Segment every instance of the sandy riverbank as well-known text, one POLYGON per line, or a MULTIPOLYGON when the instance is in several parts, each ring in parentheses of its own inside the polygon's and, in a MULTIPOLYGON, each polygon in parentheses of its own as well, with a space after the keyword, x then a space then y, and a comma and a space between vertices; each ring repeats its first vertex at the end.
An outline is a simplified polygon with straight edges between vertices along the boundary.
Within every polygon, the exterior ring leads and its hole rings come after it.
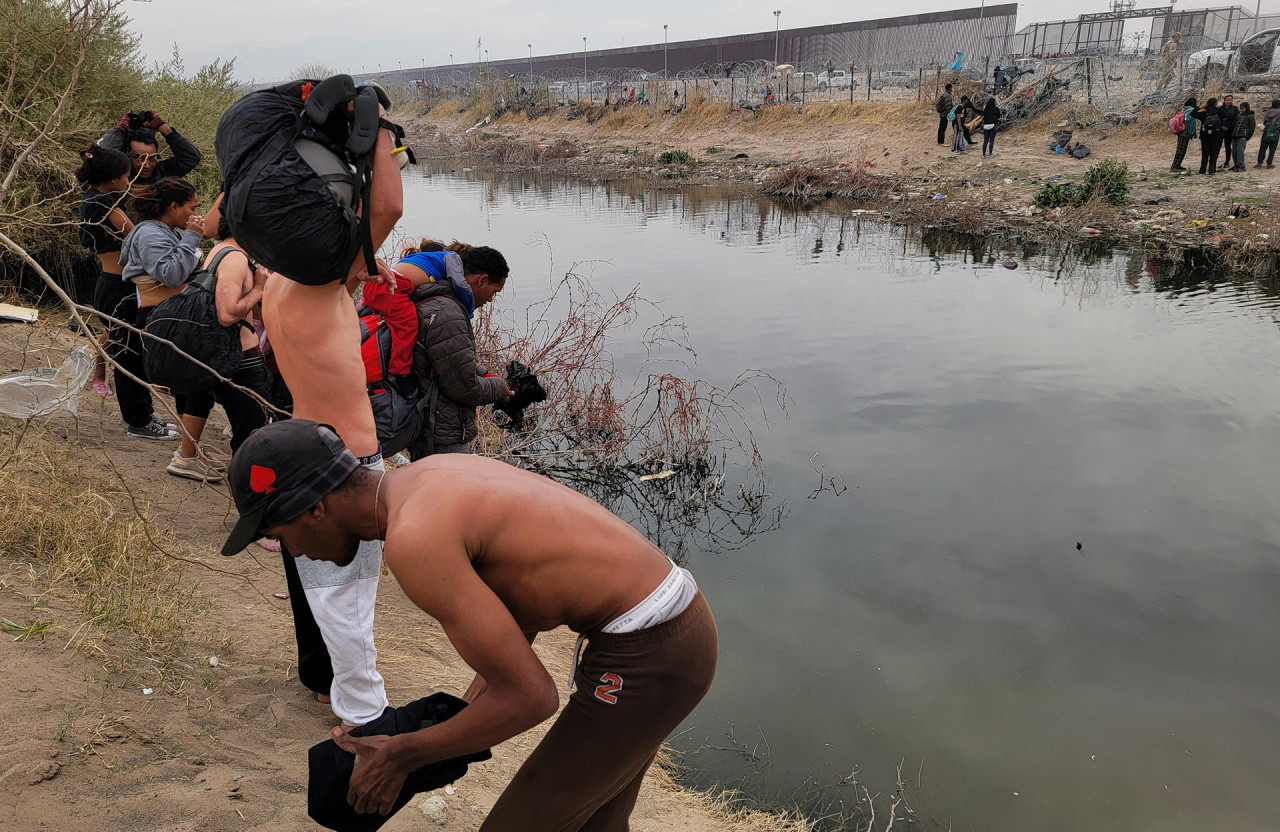
POLYGON ((978 145, 961 157, 936 143, 937 118, 924 103, 837 103, 751 112, 730 110, 726 105, 691 106, 679 114, 662 113, 653 108, 589 109, 561 108, 539 118, 509 112, 468 133, 483 108, 466 108, 466 102, 445 102, 406 123, 425 154, 460 156, 500 167, 535 168, 598 180, 645 178, 672 185, 738 182, 769 189, 785 171, 790 179, 812 180, 806 191, 811 198, 839 194, 841 180, 873 178, 876 195, 859 201, 859 207, 888 212, 894 220, 938 225, 974 235, 1007 233, 1048 239, 1080 237, 1082 227, 1096 228, 1098 236, 1148 248, 1204 248, 1219 253, 1223 262, 1260 263, 1270 251, 1280 229, 1280 169, 1255 169, 1198 176, 1199 146, 1194 142, 1184 163, 1192 172, 1178 175, 1169 171, 1175 144, 1162 112, 1142 112, 1134 124, 1116 125, 1092 109, 1070 104, 998 135, 995 158, 981 159, 978 145), (1074 208, 1043 211, 1031 205, 1034 194, 1049 183, 1080 180, 1089 166, 1109 157, 1128 163, 1131 172, 1129 201, 1120 207, 1098 202, 1074 208), (1049 151, 1051 139, 1065 124, 1093 153, 1083 161, 1049 151), (667 151, 684 151, 695 161, 681 165, 662 158, 667 151), (1241 204, 1250 215, 1240 220, 1229 216, 1241 204))
MULTIPOLYGON (((167 476, 162 470, 172 445, 126 439, 116 406, 85 392, 77 418, 65 413, 24 424, 0 416, 0 499, 6 515, 0 526, 0 618, 9 636, 0 634, 0 708, 6 716, 0 732, 0 827, 9 832, 293 831, 317 828, 306 817, 306 749, 325 738, 336 719, 295 679, 296 652, 288 603, 273 596, 285 588, 280 558, 255 547, 237 558, 222 558, 217 549, 229 523, 226 489, 167 476), (20 629, 47 626, 24 637, 20 629)), ((472 676, 434 621, 419 613, 387 575, 380 590, 376 629, 382 671, 394 704, 438 690, 461 693, 472 676)), ((796 828, 769 815, 745 815, 678 787, 668 773, 654 769, 642 792, 632 826, 638 832, 776 832, 796 828)), ((493 761, 475 766, 445 799, 449 812, 443 825, 426 818, 415 801, 384 827, 389 832, 474 830, 541 735, 540 729, 495 748, 493 761)), ((79 341, 47 309, 42 325, 0 324, 0 372, 58 364, 79 341)), ((574 637, 564 630, 541 636, 535 648, 555 679, 566 676, 574 637)), ((214 454, 229 456, 218 410, 204 435, 214 454)))

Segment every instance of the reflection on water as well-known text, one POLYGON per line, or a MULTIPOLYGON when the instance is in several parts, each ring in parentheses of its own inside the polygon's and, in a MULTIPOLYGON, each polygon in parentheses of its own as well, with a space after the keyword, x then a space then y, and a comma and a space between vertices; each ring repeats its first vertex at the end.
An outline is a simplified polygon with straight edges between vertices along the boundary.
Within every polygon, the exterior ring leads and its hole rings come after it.
MULTIPOLYGON (((757 432, 771 499, 788 508, 781 528, 727 552, 690 537, 687 561, 717 613, 722 649, 715 687, 674 743, 694 755, 695 781, 740 783, 757 795, 788 795, 847 776, 856 765, 870 790, 891 793, 899 761, 922 796, 916 807, 944 828, 1174 830, 1277 827, 1280 730, 1280 488, 1280 339, 1276 280, 1259 281, 1100 246, 1037 247, 1013 237, 958 240, 931 230, 894 228, 838 204, 792 212, 739 188, 664 189, 637 183, 574 183, 527 175, 438 170, 408 187, 405 226, 415 232, 488 242, 506 251, 514 273, 498 302, 517 309, 542 297, 550 275, 578 262, 599 286, 623 293, 636 285, 690 325, 699 376, 724 385, 749 366, 776 374, 793 399, 787 418, 757 432), (815 491, 814 452, 848 491, 815 491), (754 759, 733 750, 749 736, 754 759)), ((658 488, 632 500, 629 518, 641 527, 666 505, 658 488)), ((646 357, 636 344, 617 343, 613 352, 620 367, 638 366, 646 357)))

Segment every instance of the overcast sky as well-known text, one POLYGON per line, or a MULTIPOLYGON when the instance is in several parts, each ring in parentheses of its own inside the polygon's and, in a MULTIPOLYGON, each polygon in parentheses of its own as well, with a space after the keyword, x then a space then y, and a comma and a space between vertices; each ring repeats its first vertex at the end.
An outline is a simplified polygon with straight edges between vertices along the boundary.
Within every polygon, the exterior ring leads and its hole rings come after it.
MULTIPOLYGON (((667 23, 671 41, 773 29, 773 9, 782 9, 782 27, 798 27, 976 6, 972 0, 896 0, 893 4, 863 0, 810 0, 790 5, 786 0, 699 2, 651 0, 642 3, 611 0, 558 0, 554 3, 534 0, 470 0, 464 3, 368 2, 348 0, 155 0, 126 4, 149 62, 167 57, 176 42, 190 71, 216 58, 235 58, 238 78, 245 81, 285 79, 300 65, 319 61, 340 71, 375 71, 379 61, 385 69, 448 64, 451 52, 459 63, 475 59, 477 38, 481 38, 491 60, 523 56, 532 42, 534 55, 579 51, 586 35, 589 50, 662 42, 662 24, 667 23)), ((1032 0, 1019 5, 1018 24, 1073 17, 1085 11, 1106 11, 1108 0, 1032 0)), ((1179 3, 1181 9, 1229 4, 1194 1, 1179 3)), ((1280 0, 1263 0, 1263 13, 1280 8, 1280 0)), ((1161 5, 1157 0, 1139 0, 1138 5, 1161 5)))

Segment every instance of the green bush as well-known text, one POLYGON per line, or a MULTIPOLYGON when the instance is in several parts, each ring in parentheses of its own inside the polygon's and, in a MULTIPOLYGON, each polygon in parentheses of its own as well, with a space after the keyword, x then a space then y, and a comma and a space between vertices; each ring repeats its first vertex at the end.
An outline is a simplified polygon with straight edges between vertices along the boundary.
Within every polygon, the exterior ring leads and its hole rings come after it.
POLYGON ((1088 169, 1080 186, 1084 202, 1097 197, 1114 205, 1121 205, 1128 201, 1129 190, 1129 177, 1130 173, 1127 163, 1121 162, 1111 159, 1105 159, 1088 169))
POLYGON ((1073 183, 1059 183, 1044 186, 1033 198, 1033 204, 1040 208, 1049 209, 1078 204, 1079 188, 1073 183))
POLYGON ((680 150, 664 151, 658 158, 658 163, 663 164, 690 164, 695 161, 694 157, 686 151, 680 150))
POLYGON ((1080 184, 1060 183, 1045 185, 1033 198, 1033 204, 1042 208, 1049 209, 1066 206, 1075 206, 1096 199, 1120 206, 1127 201, 1129 193, 1129 169, 1126 163, 1106 159, 1088 168, 1080 184))

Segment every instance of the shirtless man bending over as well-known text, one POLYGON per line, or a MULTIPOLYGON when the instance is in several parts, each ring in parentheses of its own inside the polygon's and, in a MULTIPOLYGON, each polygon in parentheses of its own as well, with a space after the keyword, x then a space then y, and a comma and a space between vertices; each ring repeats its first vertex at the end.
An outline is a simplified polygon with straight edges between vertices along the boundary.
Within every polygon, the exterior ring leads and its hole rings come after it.
POLYGON ((361 467, 332 429, 314 422, 296 419, 270 425, 253 434, 233 456, 229 477, 240 519, 222 551, 232 555, 261 534, 282 540, 289 549, 341 565, 352 560, 361 541, 384 539, 386 562, 411 600, 439 622, 462 658, 478 673, 466 696, 471 705, 446 722, 409 734, 355 738, 335 729, 334 741, 357 756, 348 799, 358 812, 389 813, 408 772, 425 764, 485 749, 528 730, 556 713, 557 687, 530 647, 536 634, 565 624, 589 643, 574 673, 575 690, 559 718, 513 779, 481 827, 482 832, 586 830, 593 832, 625 832, 643 776, 660 745, 703 697, 713 678, 717 654, 716 628, 709 608, 692 578, 628 524, 583 495, 550 480, 491 459, 462 455, 431 456, 399 470, 375 472, 361 467))

